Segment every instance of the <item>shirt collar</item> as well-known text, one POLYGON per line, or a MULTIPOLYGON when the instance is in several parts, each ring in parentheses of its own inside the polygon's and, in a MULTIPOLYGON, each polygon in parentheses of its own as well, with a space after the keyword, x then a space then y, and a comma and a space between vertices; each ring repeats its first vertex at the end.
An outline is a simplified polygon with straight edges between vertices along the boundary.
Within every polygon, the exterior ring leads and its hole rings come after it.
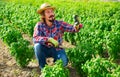
POLYGON ((51 29, 55 28, 55 27, 57 24, 56 20, 55 20, 52 26, 53 27, 48 27, 44 22, 43 24, 46 28, 51 29))

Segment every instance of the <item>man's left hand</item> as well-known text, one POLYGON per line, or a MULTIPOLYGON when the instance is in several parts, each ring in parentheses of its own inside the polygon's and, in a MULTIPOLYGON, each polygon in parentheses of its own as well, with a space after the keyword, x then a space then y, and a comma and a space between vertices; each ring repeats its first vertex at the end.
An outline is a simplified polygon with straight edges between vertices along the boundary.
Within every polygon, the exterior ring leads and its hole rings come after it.
POLYGON ((76 30, 78 30, 82 28, 84 26, 81 24, 77 25, 79 26, 75 26, 76 30))

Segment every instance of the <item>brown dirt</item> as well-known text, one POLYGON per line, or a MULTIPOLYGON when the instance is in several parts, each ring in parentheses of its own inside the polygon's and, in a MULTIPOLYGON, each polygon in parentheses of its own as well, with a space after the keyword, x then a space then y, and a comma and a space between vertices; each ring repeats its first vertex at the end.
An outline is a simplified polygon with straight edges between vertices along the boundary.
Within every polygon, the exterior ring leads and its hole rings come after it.
MULTIPOLYGON (((22 68, 18 67, 16 63, 14 58, 10 55, 9 50, 9 48, 5 45, 1 39, 0 40, 0 77, 39 77, 41 73, 40 72, 40 68, 39 70, 38 64, 35 58, 34 57, 33 62, 32 60, 26 68, 22 68)), ((68 67, 67 67, 70 71, 70 77, 80 77, 77 73, 75 69, 72 67, 70 66, 72 65, 68 65, 68 67)), ((28 36, 24 34, 23 37, 31 42, 32 45, 32 38, 31 38, 28 36)))

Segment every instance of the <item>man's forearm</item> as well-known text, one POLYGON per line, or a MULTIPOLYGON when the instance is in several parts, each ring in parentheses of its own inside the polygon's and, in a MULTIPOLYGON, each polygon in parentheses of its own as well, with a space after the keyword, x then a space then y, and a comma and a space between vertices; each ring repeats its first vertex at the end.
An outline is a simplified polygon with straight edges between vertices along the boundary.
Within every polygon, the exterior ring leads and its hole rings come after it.
POLYGON ((37 37, 33 37, 34 41, 34 43, 40 43, 45 44, 46 41, 47 43, 48 37, 47 37, 35 36, 37 37))

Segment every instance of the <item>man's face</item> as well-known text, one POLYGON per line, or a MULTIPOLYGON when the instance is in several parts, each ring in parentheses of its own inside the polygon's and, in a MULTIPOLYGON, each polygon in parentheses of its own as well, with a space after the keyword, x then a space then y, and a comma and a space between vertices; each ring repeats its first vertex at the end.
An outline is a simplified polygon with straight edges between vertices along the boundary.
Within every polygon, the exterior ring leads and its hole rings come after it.
POLYGON ((47 9, 44 11, 45 15, 45 20, 52 22, 55 20, 55 16, 54 11, 53 9, 47 9))

